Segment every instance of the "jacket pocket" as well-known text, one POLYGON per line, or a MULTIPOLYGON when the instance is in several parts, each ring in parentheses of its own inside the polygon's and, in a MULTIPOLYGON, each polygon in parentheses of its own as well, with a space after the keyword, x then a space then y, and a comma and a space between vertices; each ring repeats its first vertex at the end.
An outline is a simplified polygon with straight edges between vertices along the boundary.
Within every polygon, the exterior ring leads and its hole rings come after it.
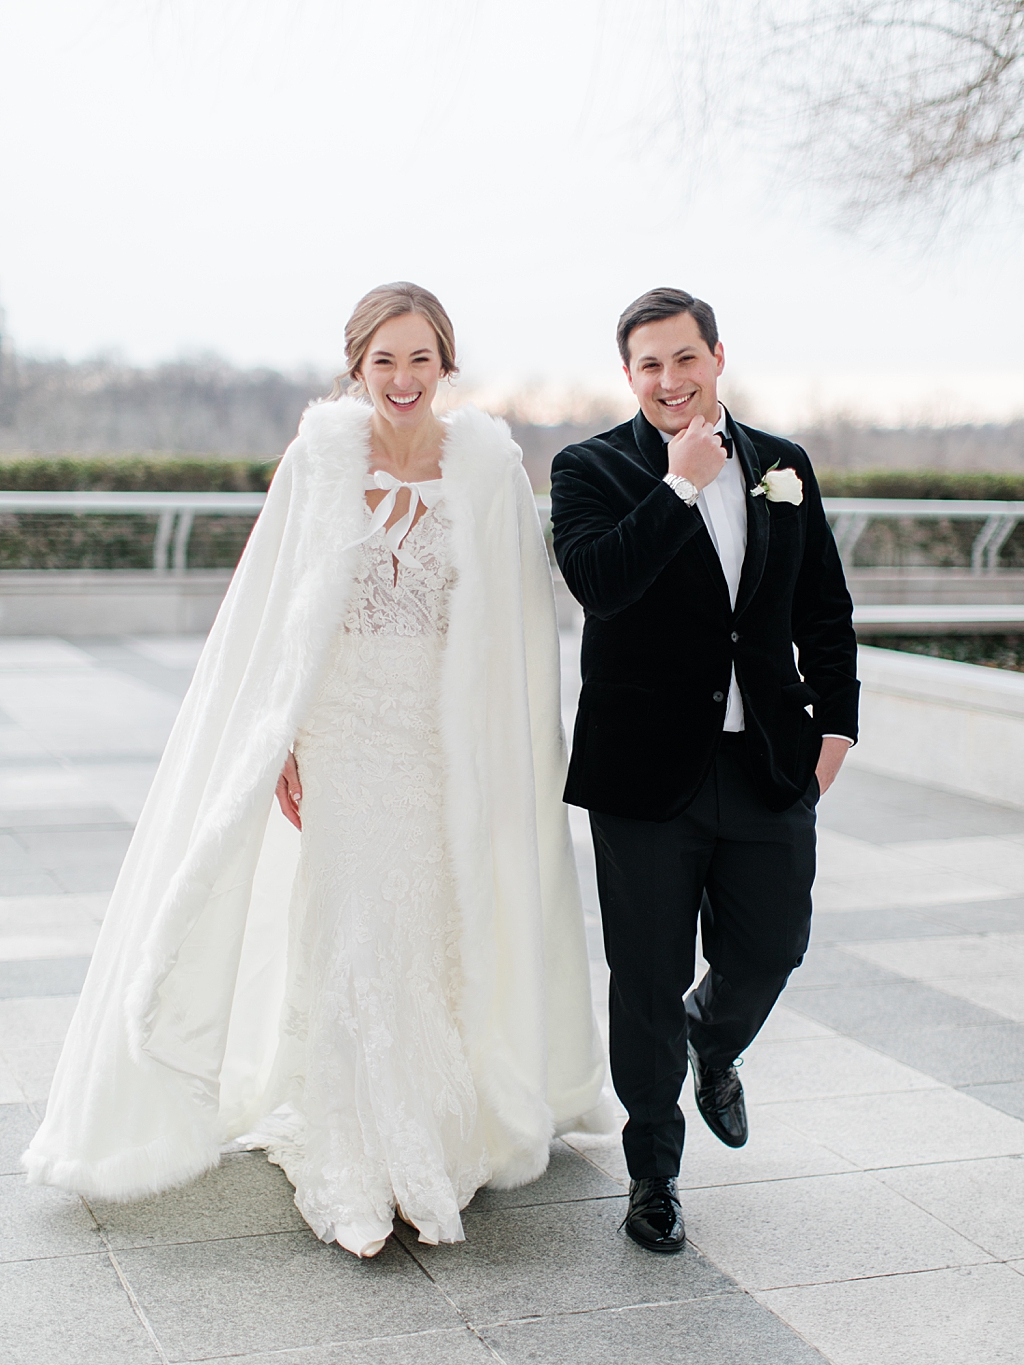
POLYGON ((819 702, 820 698, 816 691, 803 681, 799 681, 794 683, 783 685, 781 689, 782 697, 786 703, 802 710, 808 705, 813 705, 819 702))

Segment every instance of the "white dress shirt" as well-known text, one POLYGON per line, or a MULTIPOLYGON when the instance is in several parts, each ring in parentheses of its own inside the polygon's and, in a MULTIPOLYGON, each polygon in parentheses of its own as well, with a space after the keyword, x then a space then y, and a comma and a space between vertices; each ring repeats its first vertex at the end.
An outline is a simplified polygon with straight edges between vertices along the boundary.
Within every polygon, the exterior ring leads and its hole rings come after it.
MULTIPOLYGON (((700 511, 720 560, 729 593, 731 607, 735 608, 746 545, 747 525, 747 495, 746 478, 741 461, 735 451, 726 461, 717 478, 700 491, 696 505, 700 511)), ((739 732, 745 729, 742 699, 733 665, 723 727, 724 732, 739 732)), ((727 413, 719 403, 719 418, 713 433, 727 437, 727 413)), ((843 738, 851 747, 854 741, 848 736, 829 735, 824 737, 843 738)), ((672 437, 660 431, 663 441, 667 444, 672 437)))
MULTIPOLYGON (((700 511, 720 561, 728 589, 731 607, 735 608, 745 552, 747 531, 746 480, 741 461, 734 453, 726 462, 717 478, 701 490, 696 505, 700 511)), ((735 670, 733 665, 723 727, 725 732, 741 732, 744 728, 743 705, 735 670)), ((719 404, 719 421, 714 428, 714 434, 727 435, 727 417, 724 407, 719 404)), ((667 444, 671 437, 662 431, 662 438, 667 444)))

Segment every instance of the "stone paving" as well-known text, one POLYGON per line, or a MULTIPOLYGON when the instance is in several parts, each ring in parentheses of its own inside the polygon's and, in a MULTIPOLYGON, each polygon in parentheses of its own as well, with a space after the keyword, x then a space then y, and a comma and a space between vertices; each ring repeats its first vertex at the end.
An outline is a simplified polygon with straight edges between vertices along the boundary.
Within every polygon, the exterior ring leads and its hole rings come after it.
MULTIPOLYGON (((314 1239, 295 1210, 287 1180, 259 1154, 234 1153, 202 1181, 141 1205, 106 1205, 24 1185, 17 1161, 42 1112, 53 1067, 118 866, 200 644, 193 638, 0 641, 0 1359, 7 1365, 134 1365, 226 1359, 245 1365, 388 1365, 651 1362, 655 1365, 927 1365, 957 1357, 976 1365, 1019 1364, 1024 1347, 1024 815, 849 768, 820 805, 820 868, 812 949, 743 1066, 753 1136, 740 1153, 719 1145, 696 1116, 689 1086, 683 1099, 690 1126, 682 1181, 690 1245, 683 1256, 661 1260, 637 1249, 620 1234, 625 1176, 617 1142, 577 1138, 554 1144, 550 1171, 536 1184, 510 1193, 481 1192, 466 1213, 464 1245, 424 1249, 402 1224, 379 1258, 363 1263, 314 1239)), ((585 819, 573 814, 599 993, 605 980, 585 819)), ((572 704, 574 640, 566 638, 566 702, 572 704)))

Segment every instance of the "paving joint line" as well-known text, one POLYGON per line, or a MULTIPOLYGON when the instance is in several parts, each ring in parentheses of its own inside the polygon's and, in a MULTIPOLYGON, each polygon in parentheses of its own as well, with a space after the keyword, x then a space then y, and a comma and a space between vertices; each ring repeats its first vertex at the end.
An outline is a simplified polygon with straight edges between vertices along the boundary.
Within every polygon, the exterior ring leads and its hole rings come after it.
MULTIPOLYGON (((632 1302, 621 1304, 602 1304, 587 1308, 555 1310, 545 1313, 532 1314, 479 1323, 480 1330, 489 1330, 500 1327, 546 1322, 552 1320, 586 1316, 601 1313, 642 1311, 673 1307, 743 1296, 751 1297, 751 1292, 734 1281, 734 1288, 693 1295, 685 1298, 632 1302)), ((700 1256, 710 1264, 715 1264, 701 1251, 700 1256)), ((695 1243, 688 1244, 696 1251, 695 1243)))
MULTIPOLYGON (((382 1336, 333 1339, 302 1346, 267 1348, 254 1353, 260 1357, 286 1356, 295 1357, 330 1349, 400 1341, 409 1341, 421 1338, 441 1337, 460 1330, 456 1327, 450 1327, 398 1333, 382 1336)), ((231 1351, 223 1354, 190 1358, 186 1361, 175 1362, 175 1365, 204 1365, 211 1361, 234 1360, 242 1356, 250 1357, 254 1354, 250 1352, 231 1351)))
POLYGON ((592 1195, 553 1200, 540 1199, 535 1202, 500 1205, 496 1207, 474 1209, 470 1206, 463 1210, 464 1213, 471 1213, 475 1216, 490 1216, 494 1214, 513 1213, 520 1209, 557 1208, 568 1205, 613 1200, 627 1197, 627 1191, 623 1189, 614 1193, 592 1195))
POLYGON ((770 1304, 762 1303, 758 1300, 753 1292, 747 1291, 750 1298, 758 1307, 767 1312, 772 1316, 785 1328, 796 1336, 827 1365, 833 1365, 831 1358, 825 1356, 823 1349, 814 1342, 799 1329, 782 1317, 770 1304))
MULTIPOLYGON (((755 1100, 750 1103, 750 1110, 755 1113, 759 1110, 772 1110, 781 1106, 808 1103, 831 1102, 839 1100, 879 1098, 889 1095, 926 1094, 935 1090, 956 1088, 947 1083, 924 1072, 918 1072, 934 1083, 926 1086, 909 1086, 901 1088, 854 1092, 844 1091, 798 1097, 790 1096, 775 1100, 755 1100)), ((848 1039, 876 1052, 888 1060, 898 1062, 897 1058, 855 1038, 848 1039)), ((898 1063, 913 1070, 919 1070, 908 1063, 898 1063)), ((967 1082, 966 1084, 982 1084, 979 1082, 967 1082)))
POLYGON ((84 1196, 78 1197, 92 1219, 97 1233, 106 1249, 106 1255, 130 1303, 132 1310, 146 1333, 162 1365, 171 1365, 170 1359, 165 1351, 119 1261, 90 1205, 84 1196))
POLYGON ((104 1247, 99 1247, 92 1251, 65 1251, 47 1255, 20 1257, 7 1260, 0 1260, 0 1267, 8 1266, 29 1265, 52 1260, 57 1261, 75 1259, 102 1258, 108 1254, 104 1247))
POLYGON ((396 1236, 395 1240, 409 1258, 463 1322, 467 1330, 500 1365, 509 1365, 502 1356, 484 1339, 466 1314, 439 1283, 401 1237, 396 1236))
MULTIPOLYGON (((976 1157, 956 1157, 919 1162, 903 1163, 881 1166, 860 1166, 838 1153, 833 1153, 839 1158, 849 1162, 853 1166, 852 1170, 824 1172, 819 1171, 766 1177, 753 1177, 742 1179, 680 1186, 680 1195, 707 1190, 726 1189, 791 1182, 797 1180, 823 1180, 862 1174, 873 1175, 887 1172, 912 1171, 934 1167, 958 1165, 971 1165, 983 1161, 1006 1160, 1020 1160, 1024 1154, 1007 1153, 976 1157)), ((833 1151, 818 1142, 826 1150, 833 1151)))
MULTIPOLYGON (((117 1248, 120 1253, 153 1251, 171 1247, 205 1246, 225 1242, 239 1242, 259 1238, 293 1236, 310 1236, 319 1242, 309 1225, 298 1227, 193 1239, 156 1241, 124 1245, 117 1248)), ((104 1226, 97 1221, 101 1236, 105 1236, 102 1230, 104 1226)))
POLYGON ((954 1226, 944 1217, 923 1206, 917 1199, 901 1190, 895 1190, 880 1179, 876 1182, 906 1201, 912 1206, 917 1208, 927 1216, 934 1219, 944 1225, 956 1236, 975 1246, 982 1253, 992 1261, 999 1262, 1010 1258, 1000 1258, 998 1254, 986 1247, 974 1237, 954 1226))
MULTIPOLYGON (((611 1179, 622 1185, 624 1194, 628 1192, 625 1184, 617 1177, 611 1175, 585 1152, 576 1147, 563 1137, 561 1141, 575 1154, 580 1157, 596 1171, 606 1178, 611 1179)), ((619 1142, 619 1135, 608 1135, 617 1147, 619 1142)))
POLYGON ((984 1268, 995 1265, 1005 1265, 1014 1270, 1013 1258, 991 1258, 983 1261, 953 1263, 944 1265, 861 1275, 851 1275, 843 1278, 803 1281, 753 1288, 746 1291, 752 1296, 808 1288, 819 1288, 833 1285, 854 1284, 876 1281, 906 1279, 915 1276, 939 1274, 984 1268))

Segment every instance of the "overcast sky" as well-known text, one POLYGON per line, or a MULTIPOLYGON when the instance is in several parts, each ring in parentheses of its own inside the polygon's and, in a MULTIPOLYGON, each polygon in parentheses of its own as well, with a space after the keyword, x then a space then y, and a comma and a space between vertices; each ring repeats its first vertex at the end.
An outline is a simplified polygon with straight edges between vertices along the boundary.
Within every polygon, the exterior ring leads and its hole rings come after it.
POLYGON ((709 300, 718 312, 730 376, 765 420, 786 423, 839 403, 857 416, 1003 417, 1024 413, 1024 264, 1019 222, 990 223, 922 254, 899 239, 875 248, 832 229, 828 196, 790 185, 769 155, 723 123, 712 156, 694 130, 668 137, 663 120, 675 97, 689 116, 699 94, 671 77, 687 39, 687 0, 444 0, 434 5, 396 0, 0 0, 0 293, 10 337, 20 351, 81 357, 108 349, 141 363, 210 350, 238 363, 337 368, 345 316, 362 292, 383 280, 410 278, 436 291, 455 319, 466 386, 496 392, 526 385, 621 393, 613 336, 618 312, 652 284, 678 284, 709 300))

